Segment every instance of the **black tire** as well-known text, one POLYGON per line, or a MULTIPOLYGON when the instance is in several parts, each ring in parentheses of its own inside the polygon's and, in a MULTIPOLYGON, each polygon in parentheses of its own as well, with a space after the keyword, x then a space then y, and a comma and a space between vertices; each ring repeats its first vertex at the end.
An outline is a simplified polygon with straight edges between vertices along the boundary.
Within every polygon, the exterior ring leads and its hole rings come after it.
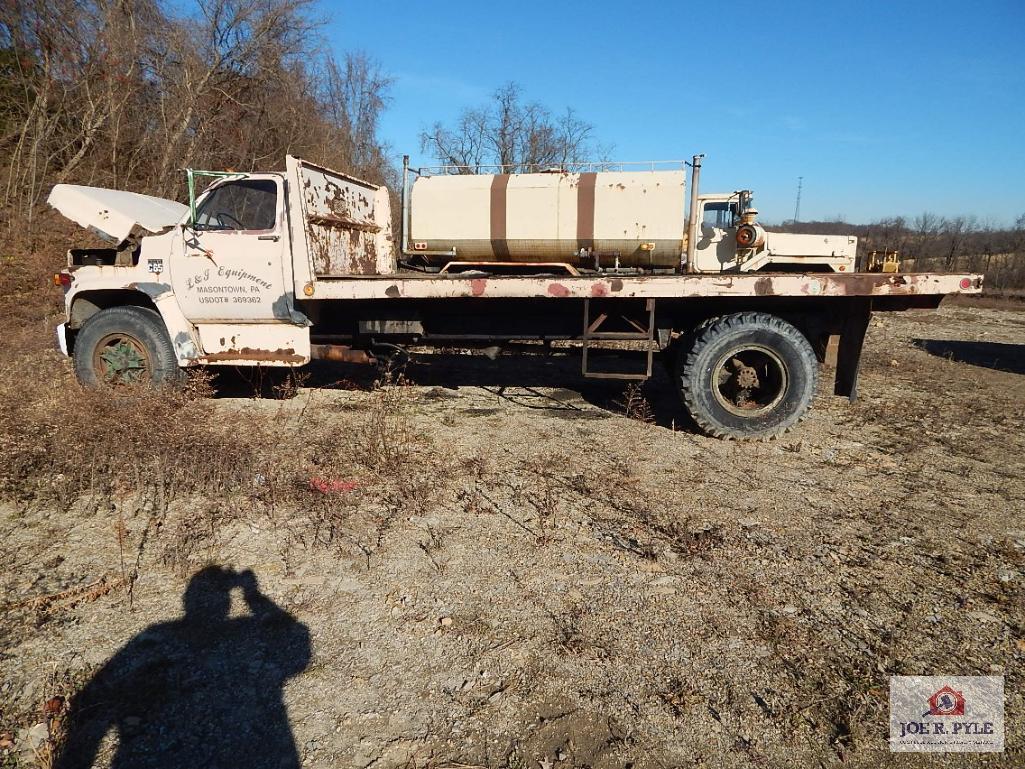
POLYGON ((678 354, 675 377, 684 406, 699 429, 710 436, 729 439, 769 439, 784 433, 804 417, 815 395, 818 375, 818 364, 813 348, 804 335, 790 323, 767 313, 747 312, 710 319, 701 324, 682 341, 678 354))
POLYGON ((133 306, 118 306, 99 311, 86 321, 76 336, 73 354, 74 370, 80 382, 87 386, 102 387, 136 384, 168 384, 180 382, 182 375, 175 352, 161 317, 152 309, 133 306))

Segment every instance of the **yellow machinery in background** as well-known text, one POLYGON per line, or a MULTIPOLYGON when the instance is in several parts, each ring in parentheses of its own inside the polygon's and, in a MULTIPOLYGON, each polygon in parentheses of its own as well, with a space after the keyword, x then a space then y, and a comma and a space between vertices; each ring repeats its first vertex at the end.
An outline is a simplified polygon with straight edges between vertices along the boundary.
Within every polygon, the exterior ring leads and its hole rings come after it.
POLYGON ((877 273, 894 273, 899 272, 900 265, 900 261, 898 257, 898 253, 895 249, 894 251, 872 251, 867 255, 866 271, 877 273))

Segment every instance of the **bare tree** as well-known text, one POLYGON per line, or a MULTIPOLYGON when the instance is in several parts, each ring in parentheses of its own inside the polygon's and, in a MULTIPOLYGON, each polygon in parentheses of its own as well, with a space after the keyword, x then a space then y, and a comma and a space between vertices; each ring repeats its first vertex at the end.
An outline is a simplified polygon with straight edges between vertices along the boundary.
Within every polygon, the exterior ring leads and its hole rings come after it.
POLYGON ((442 164, 465 167, 465 171, 470 172, 484 165, 498 165, 511 172, 538 166, 563 166, 588 160, 587 155, 601 151, 592 144, 593 127, 577 117, 571 108, 559 116, 554 116, 549 109, 535 102, 524 102, 520 87, 514 83, 508 83, 495 91, 490 102, 482 106, 465 109, 452 128, 439 123, 421 133, 421 149, 432 153, 442 164))
POLYGON ((311 0, 199 0, 190 15, 180 16, 171 0, 8 0, 0 5, 0 215, 9 227, 29 225, 51 185, 63 181, 112 186, 167 196, 182 194, 182 166, 253 170, 279 167, 285 153, 307 154, 380 182, 389 172, 378 129, 391 80, 364 54, 349 53, 340 66, 324 55, 309 9, 311 0))
POLYGON ((934 255, 927 252, 927 246, 934 241, 939 227, 939 217, 929 212, 922 212, 913 220, 914 235, 910 240, 908 252, 908 257, 917 259, 934 255))
POLYGON ((166 116, 165 135, 157 175, 165 192, 173 188, 173 171, 180 166, 192 164, 198 155, 211 155, 202 145, 209 140, 208 129, 218 122, 242 128, 237 121, 239 112, 267 113, 251 100, 266 95, 268 89, 251 88, 253 84, 277 80, 308 53, 307 42, 316 25, 307 18, 306 11, 313 0, 199 0, 200 23, 193 34, 178 36, 173 42, 177 47, 163 63, 169 67, 168 87, 163 112, 166 116))
MULTIPOLYGON (((896 251, 901 254, 905 254, 909 236, 905 219, 901 217, 892 217, 881 220, 875 224, 881 246, 879 250, 890 251, 896 251)), ((795 225, 799 229, 801 225, 795 225)))
POLYGON ((323 98, 329 123, 345 136, 346 165, 359 175, 372 175, 384 167, 383 148, 378 138, 379 123, 393 79, 384 74, 379 64, 363 52, 345 54, 344 65, 340 66, 332 59, 327 60, 323 76, 323 98))
POLYGON ((976 217, 957 216, 949 219, 943 218, 940 230, 945 243, 944 254, 944 267, 948 270, 953 269, 959 257, 962 253, 962 248, 965 242, 976 230, 976 217))

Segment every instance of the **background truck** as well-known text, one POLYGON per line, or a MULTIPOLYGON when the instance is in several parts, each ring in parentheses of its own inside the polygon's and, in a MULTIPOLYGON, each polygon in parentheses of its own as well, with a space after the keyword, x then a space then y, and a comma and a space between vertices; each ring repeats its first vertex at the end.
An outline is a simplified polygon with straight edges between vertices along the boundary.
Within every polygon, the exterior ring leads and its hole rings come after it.
POLYGON ((780 434, 797 423, 810 406, 828 339, 839 335, 834 393, 854 399, 862 343, 872 312, 937 307, 944 294, 981 292, 980 275, 855 273, 855 238, 767 233, 757 222, 750 191, 702 196, 698 189, 701 156, 693 157, 688 220, 683 170, 543 169, 530 173, 476 173, 482 169, 444 168, 433 174, 404 165, 398 245, 395 249, 389 192, 384 188, 291 156, 282 173, 188 172, 189 205, 127 192, 68 185, 55 185, 48 202, 62 213, 114 245, 69 250, 67 267, 54 278, 65 290, 67 321, 57 329, 61 350, 73 357, 77 377, 89 385, 174 381, 185 367, 204 365, 302 366, 314 358, 365 363, 404 346, 499 346, 505 342, 573 340, 582 349, 582 372, 589 377, 646 379, 658 352, 671 362, 673 381, 691 418, 707 434, 732 438, 764 438, 780 434), (636 368, 610 367, 595 352, 608 347, 632 347, 639 353, 636 368), (214 176, 214 183, 197 196, 196 179, 214 176))

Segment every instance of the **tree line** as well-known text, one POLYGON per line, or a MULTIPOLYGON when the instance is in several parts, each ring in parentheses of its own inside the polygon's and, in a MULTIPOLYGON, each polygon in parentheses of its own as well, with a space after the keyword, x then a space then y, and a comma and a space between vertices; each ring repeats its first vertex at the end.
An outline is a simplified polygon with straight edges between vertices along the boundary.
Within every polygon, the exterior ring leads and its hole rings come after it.
POLYGON ((184 167, 266 171, 280 166, 286 153, 304 155, 380 182, 391 172, 377 128, 391 82, 376 63, 360 52, 349 53, 339 62, 326 54, 311 0, 198 0, 189 13, 179 13, 171 0, 6 0, 0 7, 0 215, 8 232, 30 224, 53 183, 72 182, 181 198, 184 167))
POLYGON ((1025 289, 1025 213, 1010 226, 1001 227, 982 222, 973 216, 943 217, 927 212, 910 219, 903 217, 889 217, 867 224, 851 224, 841 221, 788 222, 768 229, 786 232, 821 234, 850 234, 859 237, 858 252, 862 257, 872 251, 897 251, 902 262, 901 271, 970 271, 986 273, 988 287, 998 289, 1025 289))

